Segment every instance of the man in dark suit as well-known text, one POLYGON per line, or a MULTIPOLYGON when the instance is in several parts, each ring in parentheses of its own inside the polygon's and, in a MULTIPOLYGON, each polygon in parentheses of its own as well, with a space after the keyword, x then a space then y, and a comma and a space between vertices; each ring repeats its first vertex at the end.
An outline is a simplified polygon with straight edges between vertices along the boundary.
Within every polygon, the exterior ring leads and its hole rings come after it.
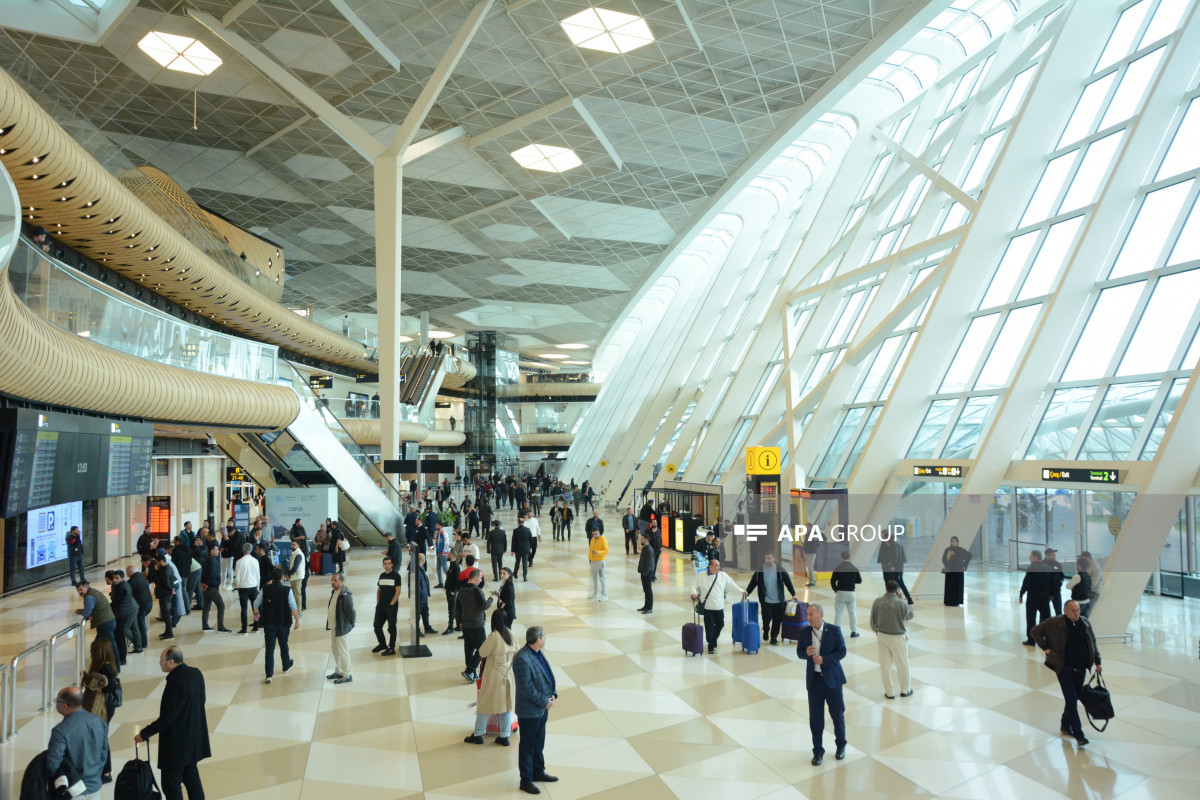
POLYGON ((183 800, 182 786, 186 786, 189 800, 203 800, 204 796, 197 765, 200 760, 211 756, 205 709, 205 683, 201 671, 184 663, 182 649, 172 646, 163 651, 160 657, 160 669, 167 674, 166 686, 161 699, 159 717, 134 736, 135 743, 144 742, 156 734, 161 734, 158 752, 158 766, 160 770, 163 795, 168 800, 183 800))
POLYGON ((526 645, 514 656, 512 669, 516 692, 515 707, 520 731, 518 759, 521 791, 532 794, 542 793, 535 782, 555 782, 559 778, 545 773, 544 748, 548 712, 554 705, 557 697, 556 682, 551 668, 542 653, 546 639, 543 628, 531 625, 526 632, 526 645))
POLYGON ((844 760, 846 751, 846 738, 844 716, 844 703, 842 686, 847 682, 840 662, 847 654, 844 638, 839 627, 824 622, 823 608, 817 604, 809 604, 807 614, 809 625, 800 632, 797 648, 798 657, 807 662, 806 683, 808 697, 810 728, 813 739, 813 765, 821 765, 824 753, 823 740, 825 707, 827 704, 834 728, 837 760, 844 760))
POLYGON ((1029 646, 1036 646, 1032 633, 1035 625, 1050 619, 1050 603, 1051 587, 1055 584, 1056 580, 1053 570, 1042 559, 1040 550, 1032 550, 1029 555, 1030 565, 1024 577, 1019 593, 1019 603, 1026 603, 1026 638, 1022 644, 1029 646))

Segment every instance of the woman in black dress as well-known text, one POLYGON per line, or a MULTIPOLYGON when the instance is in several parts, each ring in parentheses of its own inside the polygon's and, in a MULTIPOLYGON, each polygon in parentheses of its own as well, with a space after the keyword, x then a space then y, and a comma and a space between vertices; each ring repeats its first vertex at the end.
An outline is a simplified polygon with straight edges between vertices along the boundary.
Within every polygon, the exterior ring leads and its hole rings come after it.
POLYGON ((946 548, 942 557, 944 575, 945 573, 944 606, 962 606, 964 596, 964 573, 971 559, 970 552, 960 547, 958 537, 951 537, 950 546, 946 548))

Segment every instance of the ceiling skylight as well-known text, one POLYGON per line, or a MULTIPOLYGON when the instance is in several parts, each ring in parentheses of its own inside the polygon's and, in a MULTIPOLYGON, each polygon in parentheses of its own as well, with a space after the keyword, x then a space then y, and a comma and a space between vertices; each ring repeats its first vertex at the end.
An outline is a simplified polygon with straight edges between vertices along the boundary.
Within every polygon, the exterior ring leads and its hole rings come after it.
POLYGON ((582 164, 581 160, 571 149, 548 145, 532 144, 512 152, 512 156, 521 166, 533 170, 552 172, 564 172, 582 164))
POLYGON ((139 48, 165 68, 197 75, 209 75, 222 64, 222 60, 206 46, 193 38, 152 31, 139 42, 139 48))
POLYGON ((594 49, 610 53, 625 53, 649 44, 655 40, 643 17, 599 8, 590 8, 565 19, 560 23, 574 45, 584 48, 594 49))

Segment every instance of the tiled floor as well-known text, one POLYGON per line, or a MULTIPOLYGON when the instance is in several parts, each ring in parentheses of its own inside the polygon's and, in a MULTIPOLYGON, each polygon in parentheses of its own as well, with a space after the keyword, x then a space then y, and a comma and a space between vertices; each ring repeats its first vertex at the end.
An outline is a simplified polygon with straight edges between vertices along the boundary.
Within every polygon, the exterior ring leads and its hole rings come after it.
MULTIPOLYGON (((1020 645, 1014 576, 969 576, 967 606, 948 610, 937 597, 918 597, 911 649, 916 694, 909 699, 883 699, 873 634, 849 641, 847 700, 848 759, 812 767, 803 674, 792 647, 764 646, 757 656, 733 651, 726 636, 717 656, 685 657, 679 644, 681 623, 689 620, 689 563, 681 556, 664 557, 653 616, 643 617, 634 559, 614 536, 608 561, 609 603, 589 601, 585 542, 555 543, 545 538, 529 581, 518 583, 518 637, 526 624, 541 624, 548 633, 547 655, 556 671, 560 694, 548 728, 546 763, 562 781, 542 786, 548 798, 843 799, 861 791, 867 796, 1045 800, 1123 796, 1123 800, 1181 800, 1200 796, 1200 673, 1195 662, 1200 616, 1196 603, 1145 597, 1134 620, 1135 643, 1101 642, 1106 674, 1119 717, 1083 751, 1057 735, 1061 701, 1056 682, 1032 649, 1020 645)), ((308 590, 315 607, 291 638, 295 669, 263 685, 263 637, 200 633, 198 614, 185 618, 175 642, 206 677, 214 756, 200 764, 207 797, 279 800, 517 797, 516 749, 462 744, 473 723, 474 688, 462 682, 461 642, 450 636, 429 638, 433 658, 408 660, 372 656, 374 554, 354 552, 348 573, 361 621, 352 635, 355 683, 335 687, 323 679, 331 663, 323 613, 327 578, 313 577, 308 590)), ((78 599, 64 584, 0 601, 0 654, 7 658, 70 623, 78 599)), ((133 730, 156 716, 163 682, 152 647, 147 655, 132 657, 123 674, 125 705, 116 713, 111 738, 117 768, 131 756, 133 730)), ((1 797, 16 797, 22 768, 46 743, 54 712, 33 715, 37 658, 21 684, 17 737, 0 747, 1 797)), ((878 575, 869 575, 859 593, 860 621, 882 584, 878 575)), ((444 595, 438 592, 431 610, 434 625, 445 626, 444 595)), ((55 689, 69 680, 69 653, 60 653, 55 689)), ((829 589, 809 590, 808 599, 833 607, 829 589)))

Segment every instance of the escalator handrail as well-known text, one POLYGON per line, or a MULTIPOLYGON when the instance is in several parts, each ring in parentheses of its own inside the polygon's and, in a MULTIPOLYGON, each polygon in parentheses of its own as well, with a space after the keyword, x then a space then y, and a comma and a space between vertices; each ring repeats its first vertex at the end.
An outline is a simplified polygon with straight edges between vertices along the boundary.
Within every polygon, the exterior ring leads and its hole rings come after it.
MULTIPOLYGON (((337 438, 364 471, 380 488, 398 508, 402 493, 371 460, 368 455, 331 412, 329 415, 322 414, 322 418, 337 438), (348 441, 352 446, 346 446, 348 441)), ((281 359, 295 374, 297 381, 293 381, 293 388, 303 401, 314 401, 319 404, 320 398, 291 362, 281 359), (308 395, 296 387, 297 383, 307 391, 308 395)))

